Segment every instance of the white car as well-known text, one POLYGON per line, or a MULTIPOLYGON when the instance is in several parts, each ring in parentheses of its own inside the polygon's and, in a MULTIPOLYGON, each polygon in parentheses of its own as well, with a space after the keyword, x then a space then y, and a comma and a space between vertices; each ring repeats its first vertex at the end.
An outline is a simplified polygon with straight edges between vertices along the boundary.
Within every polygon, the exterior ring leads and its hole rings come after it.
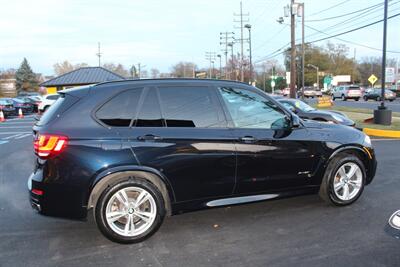
POLYGON ((44 112, 61 96, 58 94, 51 94, 47 95, 44 95, 42 98, 42 100, 38 107, 38 109, 40 112, 44 112))
POLYGON ((345 101, 348 99, 353 99, 358 102, 362 95, 360 87, 356 85, 344 85, 346 86, 341 86, 335 87, 335 88, 332 93, 332 100, 339 98, 345 101))

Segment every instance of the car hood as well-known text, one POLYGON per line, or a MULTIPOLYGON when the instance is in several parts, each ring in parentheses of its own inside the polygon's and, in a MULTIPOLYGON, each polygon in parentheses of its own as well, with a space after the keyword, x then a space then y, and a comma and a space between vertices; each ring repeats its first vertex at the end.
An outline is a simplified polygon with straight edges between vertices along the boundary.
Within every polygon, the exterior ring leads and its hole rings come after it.
POLYGON ((333 119, 332 115, 338 116, 338 115, 342 117, 344 121, 339 123, 342 124, 349 126, 353 126, 355 124, 354 121, 350 120, 346 115, 340 112, 333 111, 327 110, 315 110, 310 112, 315 117, 321 116, 322 118, 327 117, 329 117, 333 119))

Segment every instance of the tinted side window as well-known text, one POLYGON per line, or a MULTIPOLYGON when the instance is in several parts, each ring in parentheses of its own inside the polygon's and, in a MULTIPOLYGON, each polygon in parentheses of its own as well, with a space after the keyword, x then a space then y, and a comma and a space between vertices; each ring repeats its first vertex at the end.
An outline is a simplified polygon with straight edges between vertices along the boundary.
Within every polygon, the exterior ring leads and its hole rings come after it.
POLYGON ((180 86, 176 87, 160 87, 159 90, 164 117, 166 121, 167 127, 199 127, 203 128, 216 127, 222 127, 226 126, 225 120, 220 105, 215 97, 211 88, 208 87, 194 86, 189 87, 180 86))
POLYGON ((59 97, 59 95, 51 95, 46 97, 48 98, 46 99, 51 100, 57 100, 59 97))
POLYGON ((161 114, 157 92, 154 88, 150 88, 147 92, 143 102, 136 122, 134 125, 137 127, 163 127, 164 123, 161 114))
POLYGON ((96 117, 105 124, 110 126, 123 127, 127 127, 130 125, 131 121, 136 115, 137 110, 140 97, 143 89, 139 88, 137 89, 133 89, 122 92, 115 96, 110 100, 103 105, 96 113, 96 117))
POLYGON ((233 121, 234 126, 240 128, 255 128, 276 129, 280 129, 288 127, 288 121, 285 114, 276 104, 256 93, 247 90, 225 87, 221 87, 220 90, 221 94, 233 121))

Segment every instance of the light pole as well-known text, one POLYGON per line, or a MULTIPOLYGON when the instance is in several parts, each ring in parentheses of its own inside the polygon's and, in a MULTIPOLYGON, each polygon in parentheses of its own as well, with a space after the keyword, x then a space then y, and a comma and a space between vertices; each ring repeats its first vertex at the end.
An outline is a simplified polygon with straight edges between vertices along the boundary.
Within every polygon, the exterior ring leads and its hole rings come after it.
POLYGON ((381 101, 382 101, 380 106, 378 106, 378 109, 374 110, 374 123, 378 124, 387 125, 391 125, 392 117, 392 111, 385 106, 385 96, 386 62, 386 54, 387 32, 387 22, 388 4, 388 0, 385 0, 384 5, 384 18, 383 39, 382 60, 382 64, 381 87, 381 101))
POLYGON ((233 44, 235 43, 231 42, 227 45, 231 48, 231 69, 230 73, 231 72, 230 78, 232 81, 232 77, 234 70, 234 59, 233 48, 233 44))
MULTIPOLYGON (((308 67, 310 67, 314 68, 317 72, 317 86, 319 90, 319 70, 318 66, 316 66, 312 64, 307 64, 308 67)), ((304 95, 304 90, 303 93, 304 95)))
POLYGON ((249 61, 250 65, 250 76, 249 81, 251 85, 253 81, 253 73, 252 56, 252 52, 251 35, 251 26, 250 24, 246 24, 244 27, 248 29, 249 33, 249 51, 250 63, 249 61))
POLYGON ((222 77, 222 57, 219 53, 217 56, 219 59, 219 79, 223 78, 222 77))
POLYGON ((210 76, 211 80, 213 78, 214 70, 214 60, 211 61, 212 65, 211 72, 210 71, 211 78, 210 76))

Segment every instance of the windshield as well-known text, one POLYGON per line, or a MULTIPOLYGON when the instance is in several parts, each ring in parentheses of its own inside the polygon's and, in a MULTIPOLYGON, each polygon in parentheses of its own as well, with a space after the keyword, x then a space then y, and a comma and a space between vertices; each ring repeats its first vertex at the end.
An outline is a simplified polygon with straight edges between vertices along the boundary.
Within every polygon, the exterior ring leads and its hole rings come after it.
POLYGON ((302 111, 307 112, 309 112, 315 110, 314 108, 303 102, 299 100, 295 101, 294 100, 294 105, 299 109, 302 111))

